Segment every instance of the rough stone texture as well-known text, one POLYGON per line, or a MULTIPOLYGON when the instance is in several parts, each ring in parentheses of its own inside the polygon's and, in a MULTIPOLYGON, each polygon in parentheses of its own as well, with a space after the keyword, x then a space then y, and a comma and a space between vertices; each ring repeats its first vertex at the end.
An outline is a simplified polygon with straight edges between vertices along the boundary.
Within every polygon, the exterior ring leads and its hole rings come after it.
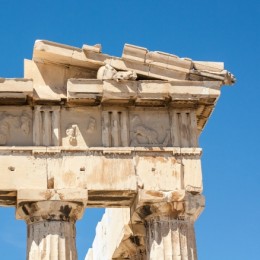
POLYGON ((74 222, 80 217, 86 207, 109 207, 97 228, 97 235, 86 259, 90 260, 117 259, 181 259, 196 260, 196 251, 193 224, 203 209, 204 205, 201 160, 202 151, 198 143, 199 137, 217 102, 222 84, 234 84, 235 77, 225 69, 222 62, 211 62, 197 61, 128 44, 124 47, 122 57, 115 57, 102 53, 102 48, 100 44, 93 46, 84 45, 79 48, 42 40, 35 42, 32 60, 24 60, 24 79, 0 79, 0 206, 15 206, 17 219, 24 219, 28 224, 28 259, 76 259, 75 236, 74 222))
POLYGON ((27 259, 33 260, 38 259, 42 259, 46 260, 50 259, 57 260, 64 259, 68 259, 72 260, 77 259, 76 243, 75 238, 76 234, 75 229, 75 224, 73 223, 61 221, 44 221, 42 222, 32 223, 28 225, 28 229, 27 253, 27 259))
MULTIPOLYGON (((71 202, 59 201, 57 197, 53 200, 32 202, 27 201, 24 199, 28 193, 27 192, 20 197, 16 213, 18 218, 24 219, 27 223, 27 260, 44 259, 51 259, 55 260, 64 259, 68 259, 72 260, 77 259, 76 242, 75 221, 82 216, 85 204, 77 202, 71 202)), ((36 198, 32 197, 35 201, 36 198)), ((32 191, 31 195, 35 191, 32 191)))
POLYGON ((93 247, 89 250, 85 260, 118 259, 189 259, 193 260, 197 259, 196 246, 194 228, 194 223, 204 208, 205 204, 204 198, 201 194, 193 195, 188 192, 181 191, 167 192, 150 192, 140 191, 130 209, 107 209, 102 219, 98 224, 96 231, 96 236, 93 243, 93 247))
POLYGON ((197 258, 196 246, 195 239, 193 223, 189 221, 182 220, 178 220, 165 217, 158 217, 150 220, 147 224, 147 254, 148 258, 152 260, 163 259, 167 260, 174 259, 184 260, 185 259, 196 260, 197 258))
POLYGON ((132 234, 131 230, 128 225, 130 220, 130 208, 110 208, 106 209, 102 219, 98 224, 96 228, 96 236, 93 242, 93 249, 89 251, 85 259, 87 260, 98 259, 110 259, 114 258, 113 255, 115 255, 115 250, 120 246, 121 242, 127 240, 132 234))

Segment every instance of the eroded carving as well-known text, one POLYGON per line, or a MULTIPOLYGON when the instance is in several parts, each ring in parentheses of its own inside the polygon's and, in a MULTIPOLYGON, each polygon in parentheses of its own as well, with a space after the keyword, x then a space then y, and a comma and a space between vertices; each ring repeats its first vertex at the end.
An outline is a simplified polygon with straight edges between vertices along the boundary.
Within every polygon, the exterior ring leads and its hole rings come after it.
POLYGON ((101 135, 102 134, 101 129, 101 113, 100 108, 92 108, 87 107, 87 108, 79 107, 81 108, 77 108, 63 109, 61 112, 61 127, 62 145, 67 146, 93 147, 102 146, 101 135))
POLYGON ((96 129, 96 119, 92 117, 89 118, 88 126, 86 130, 87 133, 89 134, 94 133, 94 132, 96 129))
POLYGON ((107 64, 104 66, 100 67, 97 73, 97 79, 104 80, 106 80, 113 79, 117 81, 126 80, 136 80, 137 78, 137 74, 133 71, 116 71, 111 65, 107 64))
POLYGON ((138 115, 134 115, 134 116, 131 121, 134 129, 131 133, 131 146, 143 145, 150 146, 167 146, 168 143, 170 139, 170 130, 167 130, 166 135, 162 143, 159 143, 158 139, 159 135, 158 134, 155 130, 145 126, 138 115))
POLYGON ((97 79, 104 80, 109 79, 113 79, 113 77, 117 72, 113 67, 108 64, 104 65, 106 66, 101 66, 98 71, 97 74, 97 79))
MULTIPOLYGON (((66 136, 68 137, 70 145, 76 146, 80 142, 78 139, 79 136, 81 135, 79 127, 77 124, 74 123, 70 125, 66 128, 66 136)), ((88 122, 86 130, 85 130, 87 134, 91 134, 95 133, 97 127, 97 123, 95 118, 90 116, 88 122)))
POLYGON ((6 145, 10 136, 10 131, 12 127, 16 129, 17 130, 21 130, 23 135, 28 136, 31 130, 31 119, 29 115, 24 112, 20 115, 22 116, 15 116, 5 112, 4 111, 0 117, 0 145, 6 145))
POLYGON ((158 133, 154 130, 144 126, 139 116, 135 115, 132 120, 132 124, 134 125, 134 130, 132 133, 131 145, 137 145, 142 143, 151 144, 153 145, 158 144, 158 133))
POLYGON ((193 194, 201 193, 202 191, 202 187, 198 187, 190 185, 187 185, 185 188, 185 190, 193 194))
POLYGON ((113 77, 113 79, 117 81, 126 80, 136 80, 137 78, 137 74, 133 71, 120 71, 116 73, 113 77))
POLYGON ((77 145, 77 138, 79 130, 77 125, 76 124, 72 124, 70 128, 69 126, 66 130, 66 135, 67 135, 69 139, 69 143, 74 146, 77 145))
POLYGON ((23 134, 28 136, 30 132, 31 119, 30 119, 28 115, 24 114, 23 114, 20 119, 21 123, 21 129, 23 133, 23 134))

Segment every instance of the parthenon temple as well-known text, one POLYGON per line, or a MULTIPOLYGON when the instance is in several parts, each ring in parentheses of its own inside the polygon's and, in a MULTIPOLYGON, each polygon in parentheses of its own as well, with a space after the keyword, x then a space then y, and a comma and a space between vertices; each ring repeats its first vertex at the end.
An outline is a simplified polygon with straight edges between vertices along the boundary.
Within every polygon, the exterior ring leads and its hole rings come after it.
POLYGON ((121 57, 115 57, 102 53, 101 45, 84 45, 78 48, 44 40, 37 40, 34 45, 32 59, 24 61, 24 78, 0 78, 0 207, 16 207, 16 218, 27 222, 27 260, 77 260, 75 222, 82 217, 86 208, 102 207, 106 209, 101 221, 97 224, 94 241, 86 256, 86 260, 132 259, 169 260, 197 260, 194 223, 205 207, 202 178, 201 161, 202 150, 199 146, 198 139, 214 108, 220 95, 221 86, 235 83, 235 77, 225 69, 222 62, 197 61, 158 51, 150 51, 142 47, 125 44, 121 57))

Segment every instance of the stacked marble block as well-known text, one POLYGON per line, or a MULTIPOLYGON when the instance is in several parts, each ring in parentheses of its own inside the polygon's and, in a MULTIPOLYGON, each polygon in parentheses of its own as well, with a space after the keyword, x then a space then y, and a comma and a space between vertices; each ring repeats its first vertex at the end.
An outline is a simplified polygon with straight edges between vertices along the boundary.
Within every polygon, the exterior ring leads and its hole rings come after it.
POLYGON ((77 259, 75 241, 75 221, 83 216, 85 207, 101 207, 108 208, 102 220, 98 225, 93 247, 87 254, 86 259, 197 259, 195 239, 193 224, 203 209, 205 202, 202 194, 201 149, 198 145, 198 138, 216 104, 222 85, 234 83, 234 76, 225 70, 222 63, 200 62, 160 52, 150 52, 146 49, 131 45, 125 45, 121 58, 102 54, 100 45, 91 46, 83 45, 82 49, 46 41, 36 41, 32 60, 25 60, 25 74, 23 79, 0 79, 0 158, 1 162, 0 205, 16 207, 16 218, 25 220, 28 225, 27 259, 77 259))

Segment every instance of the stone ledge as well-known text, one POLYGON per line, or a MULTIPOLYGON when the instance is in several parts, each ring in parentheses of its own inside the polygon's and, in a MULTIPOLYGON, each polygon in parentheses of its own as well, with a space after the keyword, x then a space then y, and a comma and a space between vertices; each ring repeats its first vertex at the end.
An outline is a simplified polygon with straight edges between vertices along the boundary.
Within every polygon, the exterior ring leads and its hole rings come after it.
POLYGON ((33 81, 32 79, 18 78, 0 78, 0 93, 22 93, 30 95, 33 93, 33 81))
POLYGON ((32 98, 33 94, 33 83, 32 79, 16 78, 0 78, 0 105, 22 105, 27 103, 27 99, 28 97, 32 98))
POLYGON ((34 61, 50 62, 58 64, 64 64, 68 66, 73 66, 84 67, 89 69, 96 70, 107 63, 116 69, 125 71, 129 70, 133 70, 139 75, 153 78, 157 78, 165 80, 173 80, 171 79, 183 80, 187 79, 192 80, 203 80, 207 79, 212 80, 221 80, 222 84, 227 84, 229 85, 235 82, 234 76, 222 68, 224 63, 210 62, 211 63, 194 61, 188 58, 180 58, 175 55, 158 51, 149 51, 142 47, 126 44, 124 48, 122 58, 115 57, 101 53, 101 46, 86 46, 82 49, 66 45, 43 40, 39 40, 35 42, 33 57, 34 61))
POLYGON ((152 104, 161 106, 167 104, 175 103, 176 101, 181 100, 185 103, 194 100, 195 103, 199 103, 201 99, 217 99, 220 94, 220 90, 221 82, 219 81, 172 81, 170 82, 157 80, 137 81, 126 81, 104 80, 104 81, 92 79, 69 79, 67 83, 67 99, 68 103, 72 102, 73 103, 98 104, 124 104, 133 106, 134 105, 147 105, 148 100, 151 106, 152 104))
POLYGON ((191 148, 169 147, 113 147, 109 148, 99 147, 90 147, 92 148, 84 147, 73 147, 55 146, 51 147, 39 146, 0 146, 0 154, 13 153, 18 153, 29 152, 32 154, 49 154, 56 153, 60 154, 64 152, 73 152, 77 153, 88 152, 92 153, 93 152, 99 152, 105 154, 129 154, 141 152, 150 153, 169 153, 173 155, 202 155, 202 148, 191 148))
POLYGON ((85 206, 87 205, 88 197, 88 191, 85 189, 77 189, 73 188, 75 189, 19 189, 17 192, 17 203, 35 201, 59 201, 82 202, 85 206))

